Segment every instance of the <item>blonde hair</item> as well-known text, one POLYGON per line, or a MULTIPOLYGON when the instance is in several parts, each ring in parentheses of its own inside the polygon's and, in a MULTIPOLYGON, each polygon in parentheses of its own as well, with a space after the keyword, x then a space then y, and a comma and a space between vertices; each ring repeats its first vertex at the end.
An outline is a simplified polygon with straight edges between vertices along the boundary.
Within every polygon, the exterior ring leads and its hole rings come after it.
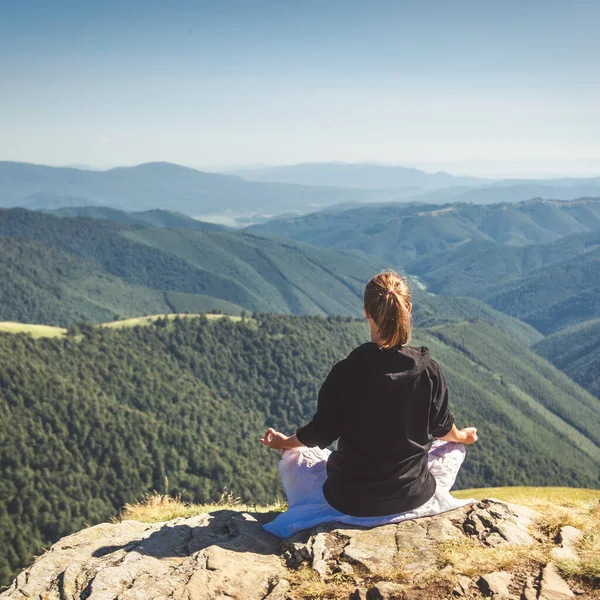
POLYGON ((386 270, 376 275, 367 283, 364 293, 364 307, 368 315, 378 327, 379 344, 384 350, 408 344, 411 337, 411 317, 410 313, 411 297, 411 292, 406 278, 391 270, 386 270))

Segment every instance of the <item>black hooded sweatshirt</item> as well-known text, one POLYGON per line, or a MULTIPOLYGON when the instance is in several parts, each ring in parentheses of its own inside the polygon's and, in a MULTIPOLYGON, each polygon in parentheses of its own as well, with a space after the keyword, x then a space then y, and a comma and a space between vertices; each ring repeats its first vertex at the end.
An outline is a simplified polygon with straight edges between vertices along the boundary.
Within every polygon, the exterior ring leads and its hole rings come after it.
POLYGON ((436 483, 427 466, 428 453, 434 438, 443 437, 451 430, 454 420, 448 408, 448 393, 445 379, 439 366, 430 356, 427 348, 405 347, 385 350, 370 341, 358 347, 346 358, 333 367, 320 389, 316 414, 311 422, 297 430, 297 438, 304 446, 325 448, 338 438, 337 448, 330 456, 327 463, 327 479, 323 488, 324 497, 332 507, 348 515, 364 517, 391 515, 416 508, 432 497, 436 488, 436 483))

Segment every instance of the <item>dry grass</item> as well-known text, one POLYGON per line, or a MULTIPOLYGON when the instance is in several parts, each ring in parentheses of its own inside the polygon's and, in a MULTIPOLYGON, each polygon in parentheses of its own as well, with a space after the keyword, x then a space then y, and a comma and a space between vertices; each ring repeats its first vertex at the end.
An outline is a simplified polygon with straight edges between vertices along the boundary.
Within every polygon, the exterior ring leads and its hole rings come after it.
POLYGON ((478 540, 471 538, 461 538, 441 542, 439 548, 439 560, 440 568, 450 565, 455 573, 463 574, 472 577, 483 573, 503 570, 512 571, 540 566, 548 562, 550 554, 550 546, 542 544, 531 547, 511 545, 503 545, 495 548, 483 546, 478 540))
POLYGON ((536 521, 535 528, 542 534, 550 538, 554 538, 563 526, 572 526, 583 530, 587 528, 590 522, 590 513, 591 507, 588 502, 574 502, 567 505, 548 502, 531 502, 529 506, 539 512, 542 516, 536 521))
POLYGON ((596 583, 600 583, 600 530, 588 530, 584 535, 577 548, 581 560, 576 566, 576 571, 570 574, 575 574, 581 577, 587 578, 596 583))
POLYGON ((583 531, 583 536, 576 545, 576 551, 579 557, 579 561, 569 561, 565 560, 557 561, 557 565, 565 576, 587 580, 594 584, 600 583, 600 502, 585 510, 583 508, 577 516, 578 525, 574 525, 583 531))
POLYGON ((533 549, 526 549, 520 553, 516 548, 512 550, 507 546, 495 549, 483 548, 475 542, 461 540, 446 544, 442 551, 442 559, 460 568, 461 563, 467 566, 460 571, 468 574, 465 569, 475 573, 480 567, 492 570, 513 569, 526 564, 528 556, 533 562, 548 561, 553 542, 562 527, 572 526, 582 531, 583 535, 576 548, 580 561, 557 560, 557 565, 564 576, 597 584, 600 580, 600 490, 564 488, 523 488, 491 488, 479 490, 466 490, 459 493, 465 497, 496 497, 504 501, 513 502, 536 510, 540 515, 532 527, 532 532, 538 539, 545 540, 533 549))
POLYGON ((516 503, 533 507, 533 503, 546 501, 555 504, 567 505, 572 502, 585 501, 600 501, 600 490, 582 488, 513 486, 511 487, 481 488, 453 491, 452 495, 459 499, 474 498, 480 500, 486 498, 496 498, 503 501, 516 503))
POLYGON ((396 568, 366 569, 360 565, 353 565, 353 574, 339 572, 328 575, 326 581, 321 580, 319 574, 305 563, 299 569, 290 571, 286 577, 292 585, 293 597, 305 600, 329 599, 336 600, 342 599, 347 600, 357 587, 369 588, 382 581, 403 584, 411 579, 400 563, 396 568))
POLYGON ((600 533, 590 531, 585 534, 580 542, 577 546, 577 551, 580 558, 580 561, 564 560, 557 560, 556 562, 558 567, 566 577, 587 580, 594 584, 600 584, 600 533))
POLYGON ((235 498, 230 492, 224 490, 218 502, 207 504, 193 504, 182 501, 180 495, 174 497, 153 492, 145 495, 144 499, 140 502, 125 505, 118 520, 133 520, 150 523, 166 521, 178 518, 187 518, 210 512, 226 509, 237 510, 241 512, 283 512, 288 506, 281 501, 270 505, 259 506, 242 503, 239 498, 235 498))
POLYGON ((410 576, 401 563, 394 567, 382 568, 373 567, 370 571, 364 578, 369 585, 373 585, 378 582, 383 581, 401 584, 405 583, 410 580, 410 576))
POLYGON ((316 571, 306 565, 299 569, 291 572, 288 576, 295 597, 301 598, 304 600, 318 600, 323 599, 336 600, 347 599, 357 586, 349 577, 341 575, 337 577, 334 574, 331 579, 326 582, 323 582, 316 571))

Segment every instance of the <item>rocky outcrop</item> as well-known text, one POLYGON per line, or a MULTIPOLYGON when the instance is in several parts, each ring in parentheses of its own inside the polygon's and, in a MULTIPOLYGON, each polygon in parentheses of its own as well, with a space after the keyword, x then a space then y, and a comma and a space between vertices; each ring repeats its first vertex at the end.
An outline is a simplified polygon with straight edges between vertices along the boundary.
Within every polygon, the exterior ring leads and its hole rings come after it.
MULTIPOLYGON (((273 514, 252 514, 226 510, 155 524, 126 521, 95 526, 62 539, 17 578, 11 587, 0 595, 0 599, 85 600, 156 600, 170 598, 177 600, 284 600, 303 597, 302 579, 307 574, 342 597, 370 600, 400 598, 405 599, 459 597, 468 598, 485 597, 528 600, 572 598, 573 594, 552 563, 535 567, 531 573, 499 571, 469 576, 440 559, 440 548, 447 543, 466 543, 481 549, 529 547, 537 543, 529 527, 536 516, 533 511, 494 500, 486 500, 442 515, 365 530, 334 524, 307 531, 282 541, 263 531, 262 524, 273 518, 273 514)), ((557 541, 572 550, 577 533, 566 529, 557 541)))
POLYGON ((28 569, 19 575, 11 588, 0 597, 4 599, 39 598, 45 600, 114 600, 156 600, 168 598, 179 600, 206 600, 218 598, 246 598, 250 600, 261 600, 274 593, 273 600, 282 589, 285 569, 278 554, 279 540, 264 532, 256 519, 249 515, 227 510, 212 514, 204 514, 190 518, 155 524, 126 521, 116 524, 101 524, 62 539, 28 569))

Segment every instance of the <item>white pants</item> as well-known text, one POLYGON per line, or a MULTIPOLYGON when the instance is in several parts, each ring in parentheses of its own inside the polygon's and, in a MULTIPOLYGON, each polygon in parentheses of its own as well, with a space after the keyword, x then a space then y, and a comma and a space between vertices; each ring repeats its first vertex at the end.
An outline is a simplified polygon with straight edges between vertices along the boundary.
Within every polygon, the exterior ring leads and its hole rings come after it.
POLYGON ((285 451, 279 463, 279 469, 289 505, 288 510, 264 526, 265 530, 282 538, 288 537, 300 530, 310 528, 326 522, 337 522, 364 527, 370 527, 400 522, 404 520, 428 516, 445 512, 473 502, 473 499, 459 500, 453 497, 449 492, 455 480, 466 453, 463 444, 436 440, 433 444, 428 456, 428 467, 438 483, 434 496, 422 505, 410 511, 379 517, 355 517, 339 512, 328 504, 322 492, 323 485, 327 477, 326 466, 330 451, 317 448, 300 447, 285 451))

